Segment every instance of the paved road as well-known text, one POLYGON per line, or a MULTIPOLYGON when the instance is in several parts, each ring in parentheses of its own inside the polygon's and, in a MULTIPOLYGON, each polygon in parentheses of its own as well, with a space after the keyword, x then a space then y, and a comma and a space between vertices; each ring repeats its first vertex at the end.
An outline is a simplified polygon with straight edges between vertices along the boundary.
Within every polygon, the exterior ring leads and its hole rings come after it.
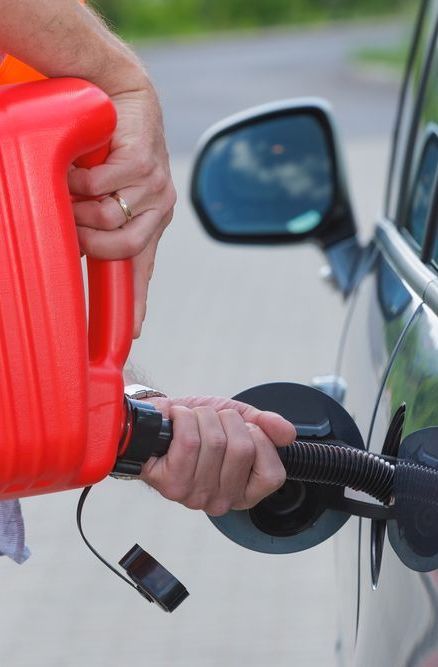
MULTIPOLYGON (((313 374, 331 371, 343 313, 339 298, 317 279, 318 269, 323 260, 314 248, 241 249, 214 245, 199 229, 185 199, 191 148, 197 136, 211 122, 244 106, 303 93, 327 96, 334 104, 348 139, 349 170, 362 216, 369 228, 382 194, 387 143, 396 91, 394 84, 357 74, 348 63, 351 47, 371 42, 380 44, 395 39, 400 29, 385 25, 275 35, 149 48, 141 51, 162 91, 180 201, 173 228, 162 243, 151 295, 148 322, 141 340, 134 345, 131 361, 141 374, 173 395, 203 392, 230 395, 250 385, 273 380, 308 380, 313 374)), ((141 484, 107 481, 96 490, 86 509, 86 530, 100 550, 114 562, 137 540, 185 582, 193 595, 175 615, 169 616, 152 607, 109 574, 82 546, 74 525, 75 493, 24 501, 33 558, 21 568, 2 561, 2 604, 0 608, 0 664, 11 667, 107 667, 143 664, 155 667, 284 666, 314 667, 334 665, 336 598, 334 586, 332 542, 294 557, 272 557, 246 552, 223 538, 200 512, 193 512, 164 501, 141 484)))
POLYGON ((231 37, 224 41, 203 40, 196 44, 170 44, 140 50, 160 91, 166 114, 168 137, 173 154, 190 152, 204 128, 221 118, 244 108, 273 100, 301 96, 318 96, 327 98, 333 106, 343 134, 349 138, 385 136, 392 122, 394 110, 394 86, 390 86, 385 78, 369 80, 366 76, 359 76, 351 66, 354 54, 364 47, 381 47, 399 41, 402 28, 394 22, 356 26, 335 26, 329 29, 310 31, 303 30, 265 33, 257 37, 231 37))

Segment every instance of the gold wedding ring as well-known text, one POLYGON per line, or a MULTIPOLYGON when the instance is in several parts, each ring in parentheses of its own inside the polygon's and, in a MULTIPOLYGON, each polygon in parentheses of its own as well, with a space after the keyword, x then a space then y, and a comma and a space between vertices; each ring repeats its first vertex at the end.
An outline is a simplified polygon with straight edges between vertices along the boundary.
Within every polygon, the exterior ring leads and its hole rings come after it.
POLYGON ((129 206, 124 198, 120 196, 117 192, 115 192, 110 195, 109 196, 115 200, 120 206, 125 216, 125 224, 131 222, 133 217, 132 212, 129 206))

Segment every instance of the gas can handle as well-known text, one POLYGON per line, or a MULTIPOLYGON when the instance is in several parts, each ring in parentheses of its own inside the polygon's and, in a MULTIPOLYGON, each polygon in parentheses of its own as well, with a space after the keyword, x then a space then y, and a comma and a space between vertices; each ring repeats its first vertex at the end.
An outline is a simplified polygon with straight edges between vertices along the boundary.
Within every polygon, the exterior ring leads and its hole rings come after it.
MULTIPOLYGON (((105 261, 87 258, 89 294, 89 309, 88 338, 90 363, 106 361, 121 369, 126 361, 132 341, 133 321, 133 288, 132 265, 131 260, 105 261)), ((23 83, 46 78, 42 74, 6 54, 0 75, 0 83, 23 83)), ((87 168, 104 163, 109 153, 109 145, 98 148, 74 161, 76 165, 87 168)), ((81 4, 85 4, 84 0, 80 0, 81 4)))
MULTIPOLYGON (((112 363, 118 368, 122 368, 128 356, 132 340, 133 322, 133 285, 132 264, 131 260, 101 260, 87 257, 89 296, 89 307, 88 338, 90 363, 101 363, 105 361, 112 363)), ((109 153, 108 145, 82 157, 75 163, 81 167, 90 168, 104 162, 109 153)))

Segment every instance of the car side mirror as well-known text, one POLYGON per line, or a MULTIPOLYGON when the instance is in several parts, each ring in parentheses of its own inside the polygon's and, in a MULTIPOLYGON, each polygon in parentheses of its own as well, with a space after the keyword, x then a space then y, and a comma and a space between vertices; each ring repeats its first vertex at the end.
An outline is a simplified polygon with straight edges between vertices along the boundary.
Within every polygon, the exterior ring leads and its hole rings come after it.
POLYGON ((318 241, 324 248, 354 235, 356 230, 329 108, 322 100, 298 100, 280 102, 256 108, 230 118, 215 126, 202 138, 194 167, 191 190, 192 202, 205 229, 212 237, 223 242, 256 244, 293 243, 306 239, 318 241))

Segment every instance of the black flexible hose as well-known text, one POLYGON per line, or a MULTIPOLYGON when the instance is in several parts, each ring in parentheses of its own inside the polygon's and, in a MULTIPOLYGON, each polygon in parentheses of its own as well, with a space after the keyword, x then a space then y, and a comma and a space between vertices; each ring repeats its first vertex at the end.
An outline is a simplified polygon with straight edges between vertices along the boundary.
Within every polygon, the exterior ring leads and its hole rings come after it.
MULTIPOLYGON (((289 446, 277 449, 286 470, 287 477, 293 480, 341 486, 364 492, 385 504, 389 503, 393 490, 395 466, 384 458, 363 450, 356 449, 338 440, 322 440, 318 442, 299 441, 289 446)), ((142 463, 152 456, 161 456, 166 453, 172 440, 172 422, 164 418, 152 405, 126 397, 128 413, 132 428, 130 441, 113 472, 114 476, 126 474, 126 466, 138 465, 140 472, 142 463)))
POLYGON ((345 446, 334 441, 320 443, 303 441, 296 441, 293 445, 279 449, 279 455, 285 467, 288 479, 306 482, 312 482, 347 487, 357 491, 362 491, 388 505, 392 494, 394 482, 395 465, 376 455, 366 451, 345 446))

